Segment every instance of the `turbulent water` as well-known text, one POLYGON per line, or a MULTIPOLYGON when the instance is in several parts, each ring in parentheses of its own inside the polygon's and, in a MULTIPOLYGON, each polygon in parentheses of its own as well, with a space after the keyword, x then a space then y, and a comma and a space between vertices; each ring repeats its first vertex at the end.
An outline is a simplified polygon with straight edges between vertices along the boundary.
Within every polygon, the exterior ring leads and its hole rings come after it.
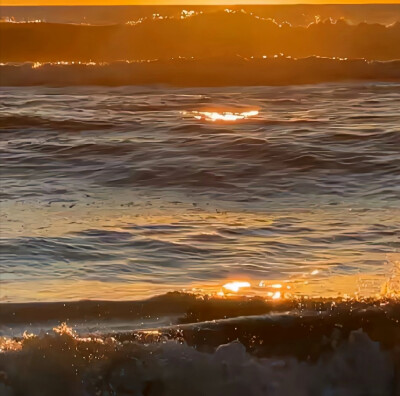
POLYGON ((214 395, 335 396, 400 395, 400 252, 400 97, 399 6, 318 6, 223 8, 196 7, 184 13, 179 7, 87 8, 2 8, 2 45, 0 56, 0 159, 1 163, 0 220, 0 394, 9 396, 214 395), (32 19, 46 19, 47 23, 15 23, 32 19))
POLYGON ((391 83, 353 83, 278 87, 205 88, 127 87, 7 87, 1 91, 1 221, 0 394, 11 395, 200 395, 262 395, 322 394, 343 395, 399 395, 399 267, 400 85, 391 83), (144 299, 178 289, 192 294, 168 294, 151 300, 144 299), (243 289, 228 284, 238 280, 243 289))
POLYGON ((306 84, 355 80, 400 82, 400 7, 395 5, 369 7, 305 7, 279 8, 261 7, 241 9, 237 8, 212 8, 185 10, 174 7, 160 8, 157 13, 150 7, 128 9, 126 13, 114 8, 108 24, 98 24, 102 14, 101 8, 90 9, 88 23, 80 21, 84 9, 73 8, 64 12, 40 8, 36 10, 24 9, 25 15, 41 15, 50 19, 46 22, 40 19, 29 22, 30 18, 21 19, 20 10, 6 7, 3 11, 5 22, 0 23, 0 33, 3 39, 0 55, 0 86, 50 85, 55 86, 88 85, 107 85, 111 86, 161 84, 177 86, 249 86, 306 84), (73 23, 67 23, 74 13, 73 23), (129 21, 129 10, 134 13, 129 21), (317 13, 310 17, 312 10, 317 13))
POLYGON ((321 283, 318 295, 335 295, 339 292, 380 293, 383 285, 397 271, 399 240, 399 123, 400 86, 396 84, 373 84, 323 85, 276 88, 157 89, 128 87, 6 88, 1 92, 2 178, 2 301, 54 300, 82 298, 127 299, 171 290, 219 284, 231 279, 259 281, 272 279, 293 282, 290 293, 321 283), (198 120, 193 110, 228 109, 258 109, 258 116, 235 122, 198 120))
POLYGON ((76 332, 64 323, 51 330, 48 324, 40 324, 42 331, 37 335, 26 332, 21 336, 0 338, 0 390, 2 395, 188 395, 219 395, 228 393, 232 395, 339 395, 398 395, 400 387, 398 372, 400 360, 399 349, 399 330, 400 308, 395 302, 383 301, 358 303, 310 302, 300 300, 296 303, 268 305, 262 300, 212 300, 173 294, 139 303, 113 303, 91 302, 18 306, 12 305, 2 309, 1 319, 15 324, 19 320, 68 316, 79 319, 76 332), (179 313, 187 312, 172 324, 145 329, 143 321, 152 316, 174 312, 179 313), (275 311, 293 309, 291 313, 271 313, 271 309, 275 311), (115 317, 104 330, 105 318, 115 317), (216 318, 206 322, 192 323, 192 321, 216 318), (127 322, 115 321, 119 318, 129 318, 127 322), (227 319, 218 319, 223 314, 227 319))
POLYGON ((16 9, 7 7, 3 9, 3 21, 0 25, 0 33, 3 39, 0 55, 0 86, 15 86, 49 85, 56 86, 87 85, 107 85, 111 86, 161 84, 177 86, 249 86, 306 84, 355 80, 400 82, 400 7, 396 5, 367 6, 347 6, 240 7, 197 7, 187 10, 177 7, 160 7, 156 13, 152 7, 111 8, 107 23, 101 22, 105 11, 100 7, 89 8, 51 9, 45 7, 16 9), (85 11, 89 19, 82 20, 85 11))

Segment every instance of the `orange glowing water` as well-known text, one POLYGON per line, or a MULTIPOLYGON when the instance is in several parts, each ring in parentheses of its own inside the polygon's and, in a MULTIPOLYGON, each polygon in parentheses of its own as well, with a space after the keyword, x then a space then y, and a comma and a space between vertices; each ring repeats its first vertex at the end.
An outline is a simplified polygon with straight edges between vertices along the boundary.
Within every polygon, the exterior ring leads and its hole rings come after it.
POLYGON ((259 110, 250 110, 248 111, 239 112, 227 111, 193 111, 188 113, 183 111, 183 115, 192 117, 197 120, 201 120, 213 122, 219 122, 217 121, 228 122, 233 122, 247 119, 255 117, 259 115, 259 110))
POLYGON ((302 296, 319 297, 399 296, 400 269, 396 240, 400 212, 392 179, 397 166, 398 85, 385 84, 379 85, 324 85, 293 87, 225 88, 158 89, 132 88, 6 88, 2 91, 5 101, 3 120, 5 161, 4 176, 7 190, 1 204, 2 252, 0 301, 15 302, 94 299, 111 300, 136 300, 175 291, 223 297, 254 296, 280 301, 302 296), (385 104, 384 118, 377 101, 385 104), (26 101, 29 96, 41 98, 36 101, 26 101))

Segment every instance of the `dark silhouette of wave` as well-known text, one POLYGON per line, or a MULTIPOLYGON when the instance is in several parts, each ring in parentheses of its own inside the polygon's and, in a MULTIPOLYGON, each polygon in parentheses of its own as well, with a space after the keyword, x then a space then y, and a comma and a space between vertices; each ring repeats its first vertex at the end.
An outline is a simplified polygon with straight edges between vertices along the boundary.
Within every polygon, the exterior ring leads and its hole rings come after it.
POLYGON ((172 17, 179 18, 183 10, 207 13, 222 11, 227 8, 237 11, 243 10, 261 17, 275 19, 278 23, 287 22, 293 25, 307 25, 312 22, 318 17, 322 20, 330 18, 337 19, 344 18, 354 25, 362 22, 377 23, 388 25, 400 20, 400 4, 273 4, 251 5, 240 4, 242 5, 193 5, 179 6, 175 5, 123 6, 29 6, 1 6, 1 13, 4 18, 12 18, 17 21, 42 20, 51 23, 83 23, 95 25, 122 24, 142 18, 152 18, 156 14, 166 17, 172 17))
POLYGON ((174 293, 144 301, 130 302, 86 301, 67 303, 20 304, 2 304, 0 314, 5 329, 22 318, 22 326, 42 321, 43 331, 34 333, 25 332, 22 336, 0 336, 0 391, 4 394, 77 395, 122 394, 151 395, 222 395, 249 395, 270 394, 282 396, 297 394, 396 395, 399 388, 399 303, 391 300, 355 302, 319 300, 303 300, 269 303, 262 300, 242 299, 228 300, 200 298, 189 295, 174 293), (153 317, 174 314, 184 314, 175 324, 159 327, 141 328, 139 323, 153 317), (43 321, 65 319, 70 323, 52 324, 43 321), (107 321, 109 326, 100 333, 97 329, 107 321), (78 330, 83 327, 96 328, 95 332, 78 330), (124 330, 116 330, 117 320, 121 320, 120 325, 124 330))
POLYGON ((146 62, 115 62, 108 64, 66 64, 48 63, 39 65, 30 63, 18 64, 7 64, 0 66, 1 79, 0 84, 6 86, 53 85, 57 86, 80 85, 107 85, 111 86, 130 85, 164 84, 175 86, 239 86, 308 84, 315 83, 358 80, 377 81, 400 81, 400 60, 386 61, 367 61, 363 59, 346 59, 311 57, 299 59, 280 57, 271 59, 232 57, 220 58, 159 60, 146 62))
POLYGON ((1 23, 2 49, 0 56, 0 62, 51 61, 82 61, 109 62, 121 60, 129 60, 168 59, 182 57, 193 58, 242 56, 247 58, 252 57, 273 56, 279 54, 300 58, 314 56, 353 58, 364 58, 374 60, 391 60, 400 58, 400 22, 389 25, 361 23, 353 25, 343 20, 328 20, 312 23, 307 26, 298 26, 263 18, 241 11, 233 12, 221 11, 212 13, 186 14, 181 18, 143 18, 128 24, 122 24, 102 26, 44 23, 1 23))

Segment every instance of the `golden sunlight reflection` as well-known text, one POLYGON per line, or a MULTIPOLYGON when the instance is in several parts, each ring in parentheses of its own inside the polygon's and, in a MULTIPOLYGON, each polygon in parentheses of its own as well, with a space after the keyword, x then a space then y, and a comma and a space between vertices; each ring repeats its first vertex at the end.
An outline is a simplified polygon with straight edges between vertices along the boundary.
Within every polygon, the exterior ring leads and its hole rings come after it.
POLYGON ((281 292, 277 291, 279 292, 274 293, 272 297, 272 299, 277 300, 281 298, 281 292))
MULTIPOLYGON (((276 282, 258 281, 230 281, 226 283, 193 284, 190 291, 182 286, 177 285, 173 288, 179 291, 193 293, 200 296, 212 296, 222 298, 249 297, 256 297, 274 301, 321 298, 329 298, 361 300, 366 298, 385 299, 400 299, 400 271, 394 273, 389 276, 373 274, 367 274, 337 275, 306 282, 301 274, 294 276, 287 280, 282 280, 282 288, 277 289, 271 286, 276 282)), ((102 282, 94 280, 67 280, 56 281, 42 280, 31 282, 23 282, 15 281, 11 284, 5 281, 0 289, 0 301, 9 302, 11 296, 14 301, 22 302, 46 300, 51 301, 61 301, 67 298, 77 300, 86 298, 93 299, 126 300, 128 296, 135 296, 135 299, 142 299, 171 292, 171 285, 159 285, 155 291, 149 289, 149 284, 145 282, 102 282)), ((396 265, 400 268, 399 261, 396 265)))
POLYGON ((336 298, 344 300, 362 300, 367 298, 384 299, 398 299, 400 295, 400 262, 395 254, 394 256, 389 258, 392 262, 392 268, 386 276, 379 276, 375 274, 331 275, 328 277, 314 277, 314 275, 320 274, 321 270, 315 270, 301 274, 294 275, 282 280, 278 283, 277 280, 231 281, 220 286, 218 291, 217 287, 209 287, 205 286, 199 289, 203 291, 203 293, 226 298, 233 297, 232 292, 238 297, 260 297, 266 300, 293 300, 301 298, 307 299, 322 298, 336 298), (309 280, 303 279, 309 275, 309 280))
POLYGON ((188 115, 193 118, 197 120, 209 121, 213 122, 220 121, 224 121, 233 122, 246 119, 257 116, 260 112, 257 110, 251 110, 247 111, 240 112, 226 111, 201 111, 183 112, 182 115, 188 115))
MULTIPOLYGON (((185 279, 178 279, 171 284, 161 282, 154 285, 154 279, 150 278, 139 281, 133 276, 127 275, 118 280, 105 282, 100 280, 82 279, 37 279, 30 281, 21 281, 4 277, 0 291, 0 302, 54 301, 88 299, 107 299, 112 300, 143 299, 173 291, 180 291, 223 298, 258 297, 276 301, 282 301, 300 298, 400 298, 400 257, 398 253, 386 256, 385 270, 380 273, 359 273, 351 274, 335 273, 335 268, 332 264, 336 259, 332 252, 332 256, 310 263, 301 261, 294 272, 281 270, 277 277, 269 278, 268 274, 241 272, 238 264, 229 278, 217 279, 205 278, 198 282, 189 282, 185 279)), ((132 228, 144 230, 155 242, 168 246, 186 248, 192 240, 198 240, 204 246, 220 242, 221 229, 230 234, 245 227, 249 229, 262 229, 270 227, 280 219, 280 215, 245 212, 238 209, 229 211, 199 203, 194 206, 190 200, 175 204, 175 196, 162 201, 163 209, 160 202, 143 203, 140 196, 130 192, 115 198, 113 205, 94 205, 89 198, 70 209, 67 218, 62 209, 63 202, 41 207, 29 201, 23 204, 3 203, 3 209, 7 209, 13 222, 4 222, 1 236, 9 238, 24 238, 31 235, 36 238, 75 237, 89 229, 95 229, 101 232, 111 232, 126 237, 132 228), (164 232, 167 227, 173 228, 175 232, 164 232), (181 227, 183 232, 175 231, 181 227)), ((241 244, 229 244, 229 254, 234 255, 246 246, 248 253, 258 254, 257 243, 265 241, 265 235, 251 235, 242 236, 241 244)), ((320 220, 320 213, 304 213, 300 217, 304 225, 320 220)), ((291 236, 279 235, 280 243, 289 243, 291 236)), ((134 265, 138 260, 130 259, 127 264, 134 265)), ((346 263, 347 256, 340 256, 341 260, 346 263)))
POLYGON ((234 292, 238 292, 241 288, 247 288, 251 286, 249 282, 239 281, 233 281, 235 282, 230 282, 224 285, 223 286, 224 289, 234 292))

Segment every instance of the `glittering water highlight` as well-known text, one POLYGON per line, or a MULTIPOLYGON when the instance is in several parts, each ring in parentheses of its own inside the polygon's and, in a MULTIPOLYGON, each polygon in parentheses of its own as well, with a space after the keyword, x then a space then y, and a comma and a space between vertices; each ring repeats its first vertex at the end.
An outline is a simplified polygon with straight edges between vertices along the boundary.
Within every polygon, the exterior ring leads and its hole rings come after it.
POLYGON ((261 295, 267 298, 291 298, 299 295, 322 296, 375 296, 396 294, 398 277, 399 177, 399 85, 379 83, 270 88, 157 89, 140 87, 8 88, 1 92, 2 166, 2 278, 1 297, 4 302, 91 299, 138 299, 174 290, 225 295, 230 291, 222 286, 233 282, 248 282, 250 287, 238 288, 239 294, 261 295), (224 112, 241 115, 238 119, 218 119, 224 112), (211 121, 197 118, 201 115, 211 115, 211 121), (282 285, 281 289, 273 289, 274 284, 282 285))

